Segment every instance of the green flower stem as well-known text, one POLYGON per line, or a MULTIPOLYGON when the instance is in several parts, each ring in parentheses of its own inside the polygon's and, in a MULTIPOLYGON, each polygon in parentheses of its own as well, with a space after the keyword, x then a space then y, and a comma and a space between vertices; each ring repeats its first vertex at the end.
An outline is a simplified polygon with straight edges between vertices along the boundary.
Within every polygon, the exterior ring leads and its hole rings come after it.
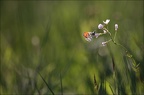
POLYGON ((111 39, 106 42, 112 41, 115 45, 122 47, 125 51, 126 52, 126 56, 130 58, 131 59, 133 63, 133 67, 136 69, 137 69, 140 63, 138 64, 137 65, 135 60, 136 59, 134 59, 132 54, 127 50, 127 48, 120 44, 115 42, 115 37, 116 39, 117 30, 115 33, 114 38, 112 38, 111 33, 105 28, 104 28, 107 32, 107 34, 108 32, 111 39))
POLYGON ((126 53, 128 53, 128 51, 124 46, 120 44, 115 42, 115 38, 117 33, 117 31, 115 32, 114 39, 112 37, 110 32, 105 28, 104 28, 109 34, 109 35, 111 39, 114 44, 120 46, 125 49, 126 53))
POLYGON ((106 30, 114 44, 116 44, 115 40, 113 39, 110 32, 105 28, 103 29, 106 30))
POLYGON ((111 39, 105 42, 107 43, 113 40, 111 39))
POLYGON ((129 51, 128 53, 128 51, 123 45, 116 43, 115 44, 119 46, 120 46, 125 49, 126 53, 126 56, 130 58, 132 61, 133 67, 132 67, 135 72, 139 71, 138 70, 138 67, 140 64, 141 63, 137 64, 135 60, 135 58, 134 60, 132 53, 131 55, 129 51))
MULTIPOLYGON (((111 41, 116 45, 121 47, 125 50, 126 54, 126 56, 132 59, 134 67, 136 66, 136 63, 131 53, 130 55, 130 52, 128 52, 127 48, 122 45, 118 43, 117 44, 115 40, 117 32, 116 30, 115 33, 114 38, 112 38, 112 36, 110 32, 105 28, 104 27, 105 32, 106 30, 109 35, 111 39, 107 41, 107 44, 110 40, 111 41)), ((99 34, 102 35, 106 33, 104 33, 99 34)))
POLYGON ((116 37, 117 31, 115 31, 114 40, 114 42, 116 37))
POLYGON ((106 34, 104 33, 99 33, 99 36, 106 34))

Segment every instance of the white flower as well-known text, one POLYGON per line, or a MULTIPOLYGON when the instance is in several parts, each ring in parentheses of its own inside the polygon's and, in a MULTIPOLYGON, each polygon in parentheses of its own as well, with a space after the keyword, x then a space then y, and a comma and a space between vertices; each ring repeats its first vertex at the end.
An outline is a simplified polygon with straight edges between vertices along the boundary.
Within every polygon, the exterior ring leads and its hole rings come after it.
POLYGON ((106 46, 107 42, 102 42, 102 45, 105 46, 106 46))
POLYGON ((115 30, 116 32, 118 28, 118 24, 115 24, 115 30))
POLYGON ((103 21, 103 23, 107 25, 110 21, 110 19, 105 20, 107 21, 103 21))
POLYGON ((98 29, 103 29, 104 25, 100 24, 98 25, 98 29))

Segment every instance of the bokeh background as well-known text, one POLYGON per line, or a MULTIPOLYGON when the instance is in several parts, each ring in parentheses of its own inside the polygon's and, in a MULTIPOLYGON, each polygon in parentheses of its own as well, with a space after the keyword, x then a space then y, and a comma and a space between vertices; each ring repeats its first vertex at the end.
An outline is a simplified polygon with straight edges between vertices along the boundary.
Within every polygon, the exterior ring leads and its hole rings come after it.
POLYGON ((119 87, 119 91, 123 94, 144 94, 144 63, 143 54, 144 50, 143 37, 143 22, 144 18, 143 9, 143 0, 131 1, 122 0, 122 1, 80 1, 74 1, 76 0, 68 1, 35 1, 0 1, 0 57, 1 55, 0 64, 0 91, 1 95, 19 94, 42 95, 52 94, 50 90, 44 81, 44 79, 55 94, 96 94, 97 92, 94 88, 94 74, 98 84, 104 84, 105 90, 98 91, 101 93, 105 93, 101 95, 113 94, 109 85, 111 85, 112 89, 115 89, 115 84, 119 87), (98 32, 103 32, 97 29, 97 25, 102 22, 107 19, 111 20, 108 26, 110 31, 113 37, 115 32, 114 29, 114 25, 116 22, 119 26, 116 41, 120 43, 126 47, 130 52, 137 63, 140 63, 139 70, 138 72, 134 72, 131 67, 132 67, 132 60, 126 57, 124 49, 120 47, 115 45, 111 41, 107 46, 103 47, 101 43, 109 39, 107 35, 96 38, 91 42, 87 42, 82 35, 84 31, 91 31, 95 30, 98 32), (116 83, 114 82, 113 77, 113 60, 114 60, 116 70, 118 73, 118 78, 116 83), (40 77, 40 73, 43 78, 40 77))

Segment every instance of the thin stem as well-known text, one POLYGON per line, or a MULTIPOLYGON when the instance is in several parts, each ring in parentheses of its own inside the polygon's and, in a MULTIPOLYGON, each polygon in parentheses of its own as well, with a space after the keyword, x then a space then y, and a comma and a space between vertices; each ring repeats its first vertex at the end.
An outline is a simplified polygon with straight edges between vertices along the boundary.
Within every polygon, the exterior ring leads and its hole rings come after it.
POLYGON ((107 43, 113 40, 111 39, 105 42, 107 43))
MULTIPOLYGON (((104 28, 105 32, 106 30, 109 35, 111 39, 106 42, 106 43, 110 41, 112 41, 114 44, 119 46, 123 48, 125 51, 128 57, 129 57, 134 60, 132 57, 133 57, 131 53, 127 51, 129 50, 125 49, 127 48, 125 47, 124 46, 120 44, 115 42, 115 38, 116 38, 117 31, 115 31, 115 34, 113 39, 112 36, 108 29, 104 28)), ((100 35, 106 34, 104 33, 100 33, 100 35)))
POLYGON ((133 63, 133 65, 135 68, 139 66, 139 64, 136 64, 135 59, 134 59, 132 54, 127 50, 127 48, 120 44, 115 42, 115 38, 116 38, 117 31, 115 32, 114 39, 112 37, 110 32, 105 28, 104 28, 109 34, 109 35, 111 39, 108 41, 107 42, 111 41, 116 45, 121 47, 125 50, 126 54, 126 56, 132 59, 133 63))
POLYGON ((48 84, 45 80, 39 72, 39 74, 40 76, 44 82, 45 83, 52 94, 52 95, 56 95, 54 93, 48 84))
POLYGON ((61 72, 60 74, 60 79, 61 91, 61 95, 63 95, 63 88, 62 81, 61 72))
POLYGON ((115 93, 112 88, 110 84, 109 86, 113 94, 114 95, 115 95, 115 93))
POLYGON ((128 54, 128 51, 124 46, 120 44, 115 42, 115 39, 117 32, 115 32, 114 40, 112 37, 110 32, 105 28, 104 28, 109 34, 109 35, 111 39, 115 45, 118 45, 125 49, 125 50, 128 54))
POLYGON ((115 31, 114 40, 114 42, 116 37, 117 31, 115 31))
POLYGON ((99 37, 100 36, 104 34, 106 33, 99 33, 99 37))
POLYGON ((106 30, 114 44, 116 44, 116 43, 112 37, 110 32, 105 28, 103 29, 106 30))
POLYGON ((126 53, 128 53, 128 49, 127 51, 126 47, 124 47, 124 46, 120 44, 115 42, 116 45, 120 46, 125 49, 126 53))

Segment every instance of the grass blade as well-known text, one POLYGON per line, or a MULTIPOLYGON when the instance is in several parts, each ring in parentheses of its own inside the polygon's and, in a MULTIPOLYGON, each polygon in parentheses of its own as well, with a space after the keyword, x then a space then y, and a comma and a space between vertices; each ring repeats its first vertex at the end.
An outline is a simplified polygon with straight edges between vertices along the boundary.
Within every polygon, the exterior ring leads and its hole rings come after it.
POLYGON ((55 95, 51 88, 50 87, 45 80, 41 75, 39 72, 39 74, 40 76, 44 82, 45 83, 52 94, 53 95, 55 95))
POLYGON ((63 95, 63 90, 62 81, 61 72, 60 74, 60 78, 61 90, 61 95, 63 95))
POLYGON ((114 95, 115 95, 115 94, 110 84, 109 86, 113 94, 114 95))

